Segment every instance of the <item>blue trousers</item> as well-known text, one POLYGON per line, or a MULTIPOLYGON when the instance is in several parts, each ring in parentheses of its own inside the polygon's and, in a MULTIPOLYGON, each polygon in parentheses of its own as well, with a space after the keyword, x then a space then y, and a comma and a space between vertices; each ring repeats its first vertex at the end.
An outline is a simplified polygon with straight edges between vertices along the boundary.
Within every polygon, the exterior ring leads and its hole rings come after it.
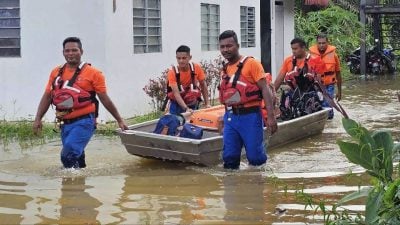
POLYGON ((61 161, 65 168, 82 168, 86 167, 84 150, 88 143, 90 139, 93 135, 95 130, 95 120, 93 115, 89 118, 82 119, 69 124, 65 124, 61 126, 61 136, 62 142, 61 161))
MULTIPOLYGON (((176 101, 172 100, 171 99, 170 104, 169 113, 172 114, 176 114, 174 115, 180 114, 185 112, 185 111, 176 101)), ((188 107, 194 110, 198 109, 198 104, 194 105, 188 107)))
MULTIPOLYGON (((329 96, 333 99, 335 95, 335 84, 333 84, 325 86, 327 92, 329 96)), ((328 115, 328 119, 333 119, 334 115, 334 111, 333 110, 330 106, 326 100, 324 100, 322 104, 323 107, 326 107, 331 108, 328 115)))
POLYGON ((240 115, 233 114, 232 111, 227 111, 224 116, 223 146, 223 154, 224 168, 231 169, 238 169, 240 165, 241 152, 243 145, 245 148, 246 156, 250 165, 258 166, 263 164, 267 161, 266 148, 264 144, 263 119, 262 118, 261 112, 257 112, 240 115))

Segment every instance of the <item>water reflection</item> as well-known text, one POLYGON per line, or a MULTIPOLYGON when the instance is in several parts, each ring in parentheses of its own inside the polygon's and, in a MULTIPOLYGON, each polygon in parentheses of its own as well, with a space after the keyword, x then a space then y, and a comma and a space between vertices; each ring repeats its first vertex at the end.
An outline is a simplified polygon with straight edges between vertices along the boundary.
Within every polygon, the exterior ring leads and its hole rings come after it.
POLYGON ((227 224, 241 224, 245 222, 249 224, 264 224, 265 216, 265 204, 271 204, 268 200, 264 198, 265 181, 260 172, 259 174, 242 176, 236 175, 223 176, 223 187, 224 191, 223 200, 225 204, 226 212, 224 218, 224 222, 227 224))
POLYGON ((184 164, 178 164, 165 162, 161 163, 157 162, 146 164, 148 168, 143 171, 139 170, 131 171, 127 169, 126 174, 125 183, 119 205, 121 209, 120 217, 123 218, 122 224, 191 224, 196 220, 201 220, 205 219, 205 215, 213 215, 208 213, 209 203, 214 202, 214 197, 211 193, 216 191, 219 187, 218 182, 215 177, 184 168, 184 164))
POLYGON ((26 194, 24 189, 27 185, 27 183, 21 182, 14 182, 0 181, 0 224, 20 224, 23 220, 24 211, 27 209, 27 203, 31 201, 33 198, 26 194))
POLYGON ((85 177, 68 177, 66 178, 62 178, 61 196, 58 202, 61 207, 60 212, 60 217, 58 222, 62 223, 83 224, 101 224, 97 219, 97 215, 100 213, 95 209, 102 204, 98 200, 86 192, 86 189, 94 188, 85 184, 85 177))

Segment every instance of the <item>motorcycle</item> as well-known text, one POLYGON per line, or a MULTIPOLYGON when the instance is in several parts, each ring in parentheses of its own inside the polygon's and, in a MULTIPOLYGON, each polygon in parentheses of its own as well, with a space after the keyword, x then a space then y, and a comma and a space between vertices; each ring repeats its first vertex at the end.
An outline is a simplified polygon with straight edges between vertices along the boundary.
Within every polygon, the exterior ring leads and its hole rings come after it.
MULTIPOLYGON (((385 49, 381 51, 375 46, 367 51, 366 55, 366 59, 367 73, 377 75, 385 73, 394 73, 396 70, 396 60, 395 62, 396 56, 389 49, 385 49)), ((358 48, 346 57, 346 62, 349 68, 351 73, 356 74, 360 74, 361 70, 361 65, 360 48, 358 48)))
POLYGON ((346 57, 346 62, 348 66, 351 73, 354 74, 360 74, 361 68, 360 47, 359 49, 358 47, 355 51, 346 57))
POLYGON ((383 73, 383 68, 384 64, 381 53, 374 47, 368 51, 366 56, 367 58, 367 69, 368 73, 375 75, 378 75, 383 73))
POLYGON ((367 52, 367 59, 369 67, 369 72, 375 75, 386 73, 387 73, 391 74, 395 72, 396 68, 395 67, 395 57, 393 53, 392 54, 386 50, 386 54, 384 50, 379 50, 375 45, 371 50, 367 52))

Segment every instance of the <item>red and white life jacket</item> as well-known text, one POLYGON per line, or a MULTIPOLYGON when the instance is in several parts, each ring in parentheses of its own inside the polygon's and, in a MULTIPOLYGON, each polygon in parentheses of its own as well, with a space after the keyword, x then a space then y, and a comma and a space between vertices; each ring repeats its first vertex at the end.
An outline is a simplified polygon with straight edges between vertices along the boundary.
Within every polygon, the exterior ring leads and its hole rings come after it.
POLYGON ((62 75, 64 71, 66 65, 64 64, 59 70, 58 74, 55 79, 52 86, 52 104, 55 105, 57 111, 73 111, 71 110, 82 108, 91 104, 95 101, 95 92, 89 92, 81 88, 75 83, 76 79, 83 68, 87 64, 83 61, 78 67, 75 72, 71 79, 72 80, 62 80, 62 75))
POLYGON ((222 76, 219 89, 219 98, 221 103, 227 106, 239 106, 252 101, 258 101, 262 99, 262 94, 260 89, 255 83, 251 83, 242 76, 241 75, 242 69, 248 57, 246 56, 242 58, 237 66, 238 68, 234 75, 230 76, 226 73, 226 68, 224 65, 224 73, 222 76))
MULTIPOLYGON (((181 85, 179 67, 177 66, 173 66, 172 68, 175 74, 176 78, 176 80, 179 92, 186 105, 191 106, 197 104, 201 99, 201 93, 200 88, 196 85, 195 74, 194 64, 193 63, 189 63, 190 72, 191 76, 191 81, 190 85, 186 86, 181 85)), ((176 100, 171 87, 168 84, 167 91, 167 95, 170 100, 176 100)))
POLYGON ((284 79, 285 83, 289 85, 293 90, 297 87, 298 87, 303 91, 307 89, 313 82, 316 75, 314 71, 310 68, 309 61, 311 59, 311 55, 307 54, 304 60, 304 64, 302 68, 297 67, 297 58, 293 55, 292 62, 292 71, 288 72, 285 76, 284 79))

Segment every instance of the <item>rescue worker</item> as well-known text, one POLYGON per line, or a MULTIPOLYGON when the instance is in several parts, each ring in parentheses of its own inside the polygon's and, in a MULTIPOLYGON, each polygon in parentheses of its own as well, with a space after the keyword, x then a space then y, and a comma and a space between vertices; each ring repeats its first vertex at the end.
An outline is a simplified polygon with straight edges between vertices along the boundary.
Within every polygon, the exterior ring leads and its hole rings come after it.
POLYGON ((185 112, 193 112, 193 110, 198 109, 202 94, 205 106, 210 107, 208 95, 208 89, 205 80, 205 73, 199 64, 190 62, 192 58, 189 46, 182 45, 177 48, 176 53, 177 66, 173 66, 168 72, 167 77, 168 86, 167 95, 170 101, 169 108, 169 114, 179 114, 185 112))
MULTIPOLYGON (((337 85, 337 89, 336 100, 339 101, 341 100, 342 90, 342 80, 340 68, 340 61, 338 56, 336 53, 336 47, 329 44, 329 41, 327 35, 323 33, 317 35, 316 39, 317 43, 309 48, 310 54, 316 56, 320 57, 324 62, 326 66, 326 71, 321 75, 321 79, 323 84, 326 88, 327 92, 332 99, 335 98, 335 84, 337 85)), ((334 113, 332 107, 329 113, 328 119, 333 119, 334 113)), ((325 99, 322 106, 325 107, 331 107, 325 99)))
POLYGON ((321 76, 325 71, 325 66, 323 62, 320 57, 311 55, 307 52, 306 45, 305 41, 300 38, 294 38, 290 43, 292 51, 292 55, 287 57, 284 61, 280 69, 279 73, 274 82, 275 90, 278 90, 282 83, 286 83, 293 89, 297 87, 296 79, 301 71, 305 65, 305 61, 307 64, 307 74, 303 74, 310 79, 314 79, 314 76, 321 76))
POLYGON ((54 104, 56 108, 56 118, 60 124, 62 145, 61 158, 62 163, 65 168, 82 168, 86 167, 85 156, 84 150, 95 130, 97 109, 98 102, 96 98, 96 94, 101 102, 117 121, 120 128, 124 130, 128 128, 108 95, 104 75, 94 67, 89 64, 82 62, 81 58, 83 53, 82 44, 79 38, 75 37, 68 37, 63 42, 63 54, 66 62, 63 66, 58 66, 52 70, 44 93, 40 101, 33 125, 33 130, 36 135, 42 130, 42 118, 48 110, 50 105, 54 104))
POLYGON ((227 30, 220 34, 219 39, 220 52, 227 62, 224 66, 222 73, 220 87, 220 102, 225 105, 226 109, 224 116, 223 145, 223 154, 224 168, 231 169, 238 169, 240 164, 241 154, 241 150, 244 145, 247 158, 250 165, 257 166, 264 164, 267 160, 266 151, 264 143, 263 120, 261 113, 261 101, 264 99, 268 114, 267 127, 271 135, 277 131, 277 122, 274 115, 274 109, 271 91, 267 84, 266 76, 261 63, 250 57, 243 56, 239 54, 239 45, 237 36, 235 32, 231 30, 227 30))

